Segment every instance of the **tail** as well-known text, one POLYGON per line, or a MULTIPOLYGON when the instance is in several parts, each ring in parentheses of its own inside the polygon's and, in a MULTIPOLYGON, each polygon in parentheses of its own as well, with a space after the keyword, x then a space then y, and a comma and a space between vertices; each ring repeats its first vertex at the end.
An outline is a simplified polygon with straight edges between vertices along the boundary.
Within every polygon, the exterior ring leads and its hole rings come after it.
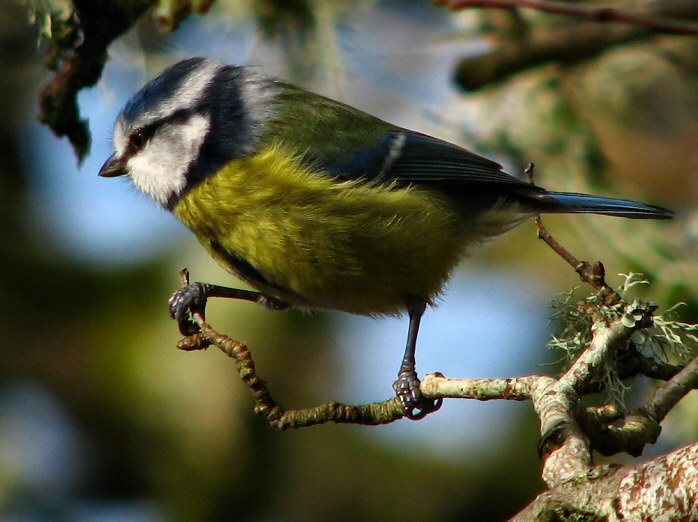
POLYGON ((601 197, 577 193, 549 192, 542 192, 528 196, 526 203, 530 203, 534 212, 547 213, 589 213, 636 219, 673 219, 673 212, 664 208, 629 200, 601 197))

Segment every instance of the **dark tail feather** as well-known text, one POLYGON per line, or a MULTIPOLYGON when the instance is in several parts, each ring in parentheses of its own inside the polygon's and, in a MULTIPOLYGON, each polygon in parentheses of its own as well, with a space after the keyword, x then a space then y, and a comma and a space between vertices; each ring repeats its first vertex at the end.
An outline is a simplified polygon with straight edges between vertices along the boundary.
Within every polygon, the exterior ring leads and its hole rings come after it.
POLYGON ((601 197, 584 194, 555 192, 542 192, 527 199, 533 204, 533 211, 543 213, 590 213, 637 219, 673 219, 673 212, 664 208, 628 200, 601 197))

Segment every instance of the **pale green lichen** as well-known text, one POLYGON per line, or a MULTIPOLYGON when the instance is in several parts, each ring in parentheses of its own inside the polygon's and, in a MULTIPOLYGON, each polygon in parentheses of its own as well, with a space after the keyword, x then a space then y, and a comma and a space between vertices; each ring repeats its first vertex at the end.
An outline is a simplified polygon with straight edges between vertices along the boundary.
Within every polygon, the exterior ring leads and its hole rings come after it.
POLYGON ((639 346, 660 360, 669 362, 675 359, 682 363, 689 362, 698 352, 698 324, 687 323, 677 319, 678 315, 677 311, 686 303, 677 303, 662 314, 654 317, 654 326, 648 331, 643 333, 639 346))
MULTIPOLYGON (((620 318, 622 324, 628 328, 636 328, 640 322, 645 320, 644 310, 655 305, 635 299, 628 304, 628 296, 640 286, 650 284, 641 273, 620 274, 624 281, 618 292, 626 298, 626 302, 611 306, 604 306, 598 293, 583 297, 578 297, 577 287, 553 300, 551 320, 559 322, 561 326, 559 331, 548 344, 550 348, 561 351, 563 371, 568 368, 581 352, 587 348, 592 339, 596 320, 609 323, 620 318)), ((653 317, 653 327, 639 329, 632 338, 633 347, 642 355, 662 363, 684 363, 693 358, 698 351, 698 325, 684 322, 677 319, 677 311, 683 304, 679 303, 661 314, 653 317)), ((618 376, 617 368, 618 358, 614 357, 607 361, 597 378, 598 382, 604 390, 604 399, 623 408, 624 395, 629 388, 618 376)))

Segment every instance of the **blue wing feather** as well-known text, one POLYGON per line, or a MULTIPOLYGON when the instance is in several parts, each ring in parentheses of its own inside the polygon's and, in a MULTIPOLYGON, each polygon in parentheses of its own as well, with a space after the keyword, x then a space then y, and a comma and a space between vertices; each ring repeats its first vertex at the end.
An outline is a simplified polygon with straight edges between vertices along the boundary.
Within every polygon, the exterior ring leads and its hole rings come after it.
POLYGON ((426 135, 410 131, 401 131, 404 138, 404 143, 399 155, 386 172, 387 177, 411 183, 443 184, 502 183, 518 185, 530 185, 523 181, 503 172, 500 164, 451 143, 426 135))
POLYGON ((371 146, 348 152, 340 158, 320 158, 309 155, 305 159, 333 176, 343 180, 355 179, 396 181, 400 184, 435 184, 508 183, 519 186, 529 184, 503 172, 500 164, 448 142, 426 135, 402 129, 395 129, 381 134, 373 140, 371 146))
POLYGON ((340 180, 364 179, 368 181, 378 180, 396 182, 400 185, 417 185, 442 188, 466 208, 483 210, 489 206, 515 204, 518 211, 549 213, 593 213, 632 218, 667 219, 674 214, 663 208, 628 200, 599 197, 583 194, 551 192, 505 173, 500 164, 458 146, 430 136, 399 128, 381 133, 372 146, 350 151, 340 158, 306 158, 313 164, 340 180), (480 187, 476 190, 472 189, 473 184, 480 187))

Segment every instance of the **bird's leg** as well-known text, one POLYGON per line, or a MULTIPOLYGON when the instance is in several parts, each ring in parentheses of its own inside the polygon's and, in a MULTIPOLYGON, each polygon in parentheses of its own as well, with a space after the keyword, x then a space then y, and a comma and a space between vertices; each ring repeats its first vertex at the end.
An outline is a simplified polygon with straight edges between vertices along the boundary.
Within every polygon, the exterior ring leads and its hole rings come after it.
POLYGON ((174 293, 168 302, 170 316, 178 322, 181 333, 186 336, 192 335, 199 331, 198 325, 194 324, 189 318, 189 312, 198 313, 205 318, 205 308, 208 297, 219 297, 245 300, 258 303, 271 310, 283 310, 289 307, 290 305, 276 298, 254 291, 226 287, 207 283, 196 282, 190 284, 186 284, 174 293))
POLYGON ((435 401, 428 400, 423 397, 420 390, 420 381, 417 375, 415 356, 417 338, 421 319, 426 307, 425 301, 415 298, 408 298, 406 302, 409 316, 409 326, 407 342, 401 366, 398 374, 398 378, 393 384, 393 388, 401 401, 407 417, 414 420, 420 419, 430 413, 439 409, 442 404, 442 399, 435 401))

